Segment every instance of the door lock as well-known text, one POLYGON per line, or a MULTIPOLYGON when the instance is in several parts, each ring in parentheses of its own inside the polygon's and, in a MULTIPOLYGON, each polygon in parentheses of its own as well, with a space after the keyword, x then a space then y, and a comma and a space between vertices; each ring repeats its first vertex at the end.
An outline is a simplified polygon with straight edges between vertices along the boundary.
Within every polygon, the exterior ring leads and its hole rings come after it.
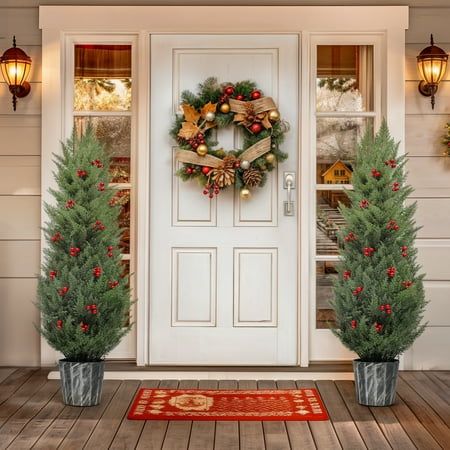
POLYGON ((292 190, 296 188, 296 182, 295 172, 284 172, 283 177, 283 188, 287 190, 287 201, 284 201, 284 216, 294 216, 294 202, 292 199, 292 190))

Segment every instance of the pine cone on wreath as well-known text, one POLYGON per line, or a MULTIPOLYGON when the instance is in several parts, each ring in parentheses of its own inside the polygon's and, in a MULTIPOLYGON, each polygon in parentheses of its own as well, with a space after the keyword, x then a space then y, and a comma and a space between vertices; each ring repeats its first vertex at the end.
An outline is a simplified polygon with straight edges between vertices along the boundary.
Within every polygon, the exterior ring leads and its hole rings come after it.
POLYGON ((255 187, 259 186, 262 180, 262 172, 257 169, 253 168, 249 168, 243 172, 243 178, 245 185, 251 187, 255 187))
POLYGON ((220 187, 218 188, 223 188, 228 186, 234 184, 235 178, 235 171, 234 169, 236 161, 236 156, 230 155, 224 158, 221 166, 211 171, 211 177, 214 183, 220 187))

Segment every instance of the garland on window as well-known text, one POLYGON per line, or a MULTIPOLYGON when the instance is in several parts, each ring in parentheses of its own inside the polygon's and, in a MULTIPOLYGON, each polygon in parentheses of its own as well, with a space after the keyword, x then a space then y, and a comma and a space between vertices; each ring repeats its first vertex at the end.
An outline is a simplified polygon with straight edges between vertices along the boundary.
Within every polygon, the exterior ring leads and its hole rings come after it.
POLYGON ((272 98, 264 96, 254 82, 246 80, 235 83, 219 84, 216 78, 209 78, 200 84, 197 95, 189 91, 184 91, 181 96, 181 106, 182 114, 177 115, 170 133, 178 144, 176 159, 184 165, 176 173, 184 182, 195 178, 203 188, 203 193, 211 198, 222 190, 232 186, 240 190, 240 196, 244 199, 251 197, 250 189, 264 185, 268 173, 276 167, 276 163, 284 161, 288 155, 280 150, 280 146, 289 127, 287 123, 281 119, 278 109, 272 98), (239 126, 243 134, 243 149, 226 150, 220 147, 215 137, 214 129, 223 129, 233 125, 239 126))

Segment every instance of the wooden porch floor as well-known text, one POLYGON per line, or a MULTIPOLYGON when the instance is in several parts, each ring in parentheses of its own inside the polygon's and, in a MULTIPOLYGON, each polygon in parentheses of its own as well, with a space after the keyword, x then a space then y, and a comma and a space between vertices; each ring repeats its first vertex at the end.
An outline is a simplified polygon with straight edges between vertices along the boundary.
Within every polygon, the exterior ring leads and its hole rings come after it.
POLYGON ((252 380, 228 381, 159 380, 151 381, 105 381, 102 403, 98 406, 89 408, 68 407, 62 404, 59 389, 59 381, 47 379, 48 370, 23 368, 17 369, 0 368, 0 448, 23 449, 132 449, 199 449, 247 450, 330 449, 420 449, 429 450, 442 448, 450 450, 450 372, 403 372, 400 377, 396 405, 385 408, 366 408, 355 403, 353 381, 256 381, 252 380), (323 422, 255 422, 127 421, 126 415, 134 395, 139 387, 159 387, 170 388, 213 388, 231 389, 318 387, 331 419, 323 422))

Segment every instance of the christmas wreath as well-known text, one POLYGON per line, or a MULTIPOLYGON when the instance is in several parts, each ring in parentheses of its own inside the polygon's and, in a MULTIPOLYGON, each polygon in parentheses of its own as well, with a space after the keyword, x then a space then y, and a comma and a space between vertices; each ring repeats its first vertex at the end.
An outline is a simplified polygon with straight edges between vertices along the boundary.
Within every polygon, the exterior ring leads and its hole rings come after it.
POLYGON ((245 199, 250 197, 250 188, 263 186, 267 178, 267 173, 273 170, 277 163, 285 160, 288 155, 280 150, 280 146, 289 127, 287 123, 281 119, 276 105, 271 97, 266 97, 253 81, 219 84, 216 78, 208 78, 205 82, 201 83, 197 94, 185 90, 181 96, 181 106, 182 114, 177 115, 170 134, 178 143, 176 159, 183 164, 176 174, 184 181, 196 178, 203 189, 203 193, 212 198, 225 188, 232 186, 240 190, 240 197, 245 199), (243 149, 226 150, 219 147, 213 130, 225 128, 236 124, 243 132, 243 149))

